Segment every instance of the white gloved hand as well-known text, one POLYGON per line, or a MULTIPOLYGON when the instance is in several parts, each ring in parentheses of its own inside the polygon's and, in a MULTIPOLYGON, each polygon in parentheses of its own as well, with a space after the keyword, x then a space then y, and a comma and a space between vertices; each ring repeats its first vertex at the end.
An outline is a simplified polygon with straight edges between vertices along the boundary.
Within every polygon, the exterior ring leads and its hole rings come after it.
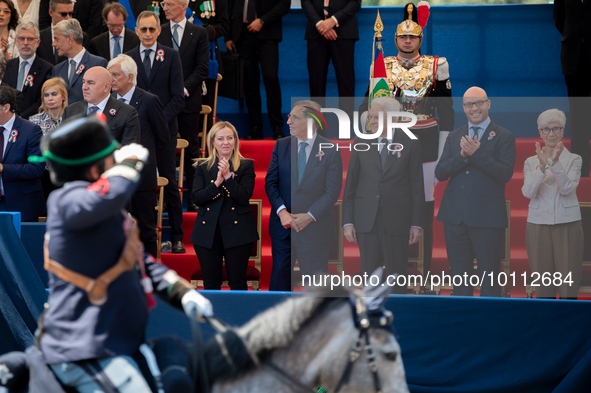
POLYGON ((213 317, 213 307, 210 301, 195 290, 190 290, 182 297, 181 302, 184 310, 187 316, 192 317, 195 309, 197 316, 201 321, 205 317, 213 317))
POLYGON ((114 157, 116 163, 120 163, 126 159, 135 156, 139 160, 145 163, 148 161, 149 152, 146 148, 141 145, 136 143, 131 143, 133 144, 126 145, 117 150, 113 153, 114 157))

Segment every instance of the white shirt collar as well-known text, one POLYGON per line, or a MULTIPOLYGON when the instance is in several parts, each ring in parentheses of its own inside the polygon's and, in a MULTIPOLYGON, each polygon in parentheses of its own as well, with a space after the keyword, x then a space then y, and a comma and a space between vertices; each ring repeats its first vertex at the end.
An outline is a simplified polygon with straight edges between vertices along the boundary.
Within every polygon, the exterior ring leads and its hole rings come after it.
POLYGON ((157 48, 157 42, 155 42, 150 48, 146 48, 146 47, 142 45, 144 44, 140 44, 140 53, 143 53, 145 49, 152 49, 153 52, 149 53, 151 54, 156 52, 157 48))
POLYGON ((129 91, 123 96, 119 96, 121 95, 117 94, 117 99, 123 98, 127 101, 125 103, 129 105, 131 103, 131 99, 135 91, 135 85, 133 85, 129 91))
POLYGON ((85 48, 81 48, 83 49, 73 58, 69 58, 68 61, 68 62, 73 59, 76 63, 77 66, 79 66, 86 51, 85 48))
POLYGON ((35 52, 30 58, 26 60, 19 56, 19 67, 21 66, 22 62, 26 61, 27 63, 28 61, 30 67, 34 61, 36 57, 36 56, 35 52))
POLYGON ((489 116, 487 119, 481 123, 476 125, 471 123, 472 122, 468 122, 468 129, 469 129, 474 126, 476 126, 480 128, 478 129, 483 129, 485 132, 488 127, 491 121, 489 116))
MULTIPOLYGON (((118 37, 120 37, 124 39, 125 29, 124 27, 121 33, 118 37)), ((111 42, 111 41, 114 36, 109 30, 109 42, 111 42)))
MULTIPOLYGON (((181 29, 184 30, 188 19, 184 18, 178 23, 174 22, 171 21, 170 23, 171 33, 175 32, 174 31, 173 26, 174 28, 174 25, 178 24, 181 29)), ((180 32, 179 33, 180 35, 180 32)))
POLYGON ((4 132, 10 132, 13 128, 14 123, 15 119, 15 115, 14 112, 12 116, 5 124, 1 125, 5 128, 4 132))
MULTIPOLYGON (((110 96, 111 95, 107 95, 107 97, 99 103, 96 105, 99 109, 97 112, 104 113, 104 110, 108 100, 109 100, 110 96)), ((87 111, 91 106, 95 106, 94 104, 88 103, 87 111)))
POLYGON ((298 143, 298 151, 301 143, 306 142, 310 148, 314 145, 315 140, 318 133, 316 132, 314 132, 313 137, 305 141, 303 141, 299 139, 297 139, 298 143))

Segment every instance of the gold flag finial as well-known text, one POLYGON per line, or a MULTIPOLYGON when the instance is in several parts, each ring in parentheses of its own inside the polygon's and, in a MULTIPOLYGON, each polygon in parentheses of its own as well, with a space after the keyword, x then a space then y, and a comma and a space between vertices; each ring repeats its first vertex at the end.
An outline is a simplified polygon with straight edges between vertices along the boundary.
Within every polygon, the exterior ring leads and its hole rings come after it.
POLYGON ((378 40, 382 38, 381 32, 383 31, 383 24, 380 15, 379 11, 378 9, 377 17, 374 25, 375 37, 378 40))

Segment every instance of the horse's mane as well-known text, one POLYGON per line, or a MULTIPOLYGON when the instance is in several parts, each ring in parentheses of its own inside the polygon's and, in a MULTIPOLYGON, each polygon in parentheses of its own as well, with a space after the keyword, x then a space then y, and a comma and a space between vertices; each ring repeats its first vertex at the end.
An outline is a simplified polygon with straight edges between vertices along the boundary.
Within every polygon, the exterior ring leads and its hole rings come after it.
POLYGON ((315 315, 323 310, 323 306, 338 300, 346 300, 346 297, 336 298, 334 296, 346 296, 349 294, 343 289, 339 289, 326 294, 322 293, 318 293, 311 296, 301 296, 293 297, 276 305, 260 314, 241 327, 237 328, 236 331, 243 339, 251 355, 257 355, 278 348, 284 347, 291 343, 298 331, 315 315), (322 295, 328 295, 328 297, 322 295))

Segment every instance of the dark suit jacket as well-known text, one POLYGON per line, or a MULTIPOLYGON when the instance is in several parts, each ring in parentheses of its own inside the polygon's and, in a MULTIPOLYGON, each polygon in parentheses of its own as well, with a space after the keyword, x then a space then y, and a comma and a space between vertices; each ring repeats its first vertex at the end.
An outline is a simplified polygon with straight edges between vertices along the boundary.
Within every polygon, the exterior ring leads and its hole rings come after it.
MULTIPOLYGON (((117 141, 123 145, 140 142, 140 124, 137 112, 134 108, 115 99, 110 97, 105 107, 103 114, 105 115, 107 123, 112 135, 117 141)), ((88 110, 88 102, 81 101, 67 106, 64 111, 63 120, 80 115, 85 116, 88 110)))
POLYGON ((21 220, 26 221, 34 219, 42 215, 45 209, 45 202, 41 185, 45 164, 29 163, 27 159, 30 156, 40 156, 40 140, 42 132, 40 127, 16 115, 13 128, 19 132, 14 143, 8 141, 3 157, 3 167, 2 178, 6 203, 8 210, 21 212, 21 220))
MULTIPOLYGON (((39 57, 53 65, 59 64, 68 58, 62 56, 58 56, 57 64, 56 62, 54 53, 52 45, 52 39, 51 26, 45 29, 40 31, 40 39, 41 41, 36 53, 39 57)), ((89 40, 87 32, 83 32, 83 45, 85 48, 89 44, 89 40)))
POLYGON ((277 214, 277 209, 284 204, 289 212, 293 214, 310 212, 316 220, 307 226, 298 236, 302 236, 302 241, 309 244, 327 243, 336 239, 336 234, 333 207, 339 197, 342 186, 342 162, 340 153, 334 148, 322 148, 325 154, 321 160, 315 156, 319 151, 319 143, 331 143, 326 139, 317 135, 305 168, 303 176, 299 186, 297 179, 297 138, 293 136, 281 139, 276 142, 265 180, 265 188, 271 207, 269 226, 270 236, 280 239, 284 239, 290 234, 290 230, 283 227, 277 214))
POLYGON ((555 0, 553 10, 555 26, 562 35, 561 42, 561 51, 562 71, 564 75, 569 75, 574 73, 581 55, 586 55, 591 64, 591 1, 587 0, 555 0))
MULTIPOLYGON (((88 46, 89 52, 95 55, 103 58, 107 60, 107 61, 111 60, 109 36, 109 32, 107 31, 97 36, 91 40, 88 46)), ((135 32, 126 28, 124 36, 122 51, 121 53, 124 53, 132 49, 140 44, 140 41, 135 32)))
MULTIPOLYGON (((381 163, 381 158, 377 150, 377 145, 371 145, 370 149, 366 151, 353 150, 350 157, 343 200, 343 224, 354 224, 357 233, 369 233, 374 226, 378 210, 378 203, 380 205, 387 233, 396 236, 408 236, 411 226, 424 227, 424 206, 425 202, 421 152, 418 140, 412 140, 399 129, 394 134, 392 142, 402 144, 403 148, 399 156, 392 154, 388 154, 386 160, 386 170, 382 172, 381 163)), ((364 140, 356 138, 353 144, 366 144, 377 143, 377 140, 364 140)))
POLYGON ((216 58, 219 64, 219 73, 223 75, 223 68, 221 58, 220 50, 217 39, 226 36, 229 30, 228 9, 227 0, 215 0, 216 15, 212 17, 201 17, 201 12, 199 7, 207 0, 197 0, 195 1, 190 1, 188 6, 191 10, 193 14, 194 23, 198 25, 203 25, 208 33, 208 37, 210 41, 215 40, 216 58))
POLYGON ((138 116, 140 126, 141 134, 140 140, 142 145, 148 149, 150 154, 149 160, 142 172, 142 179, 138 187, 138 191, 156 190, 157 186, 157 164, 160 160, 169 142, 170 138, 168 127, 165 116, 163 107, 157 96, 147 92, 136 86, 129 105, 136 109, 138 116))
MULTIPOLYGON (((256 0, 256 15, 264 22, 264 26, 256 35, 257 38, 262 39, 280 41, 282 40, 282 17, 286 15, 290 9, 291 0, 256 0)), ((239 40, 243 25, 244 0, 228 0, 228 14, 230 21, 230 28, 229 32, 225 37, 225 41, 231 40, 236 44, 239 40)))
POLYGON ((507 228, 507 220, 505 198, 505 184, 512 178, 516 155, 515 138, 512 133, 491 121, 480 141, 481 145, 471 157, 466 162, 460 153, 460 139, 468 134, 468 126, 465 125, 451 132, 446 140, 443 152, 434 174, 440 182, 450 179, 443 196, 437 219, 442 222, 457 225, 464 221, 467 226, 493 228, 507 228))
MULTIPOLYGON (((328 17, 334 16, 338 21, 340 27, 333 27, 337 34, 337 39, 350 39, 359 40, 358 29, 358 23, 356 14, 361 7, 361 0, 331 0, 328 9, 328 17)), ((322 37, 316 28, 316 23, 325 19, 324 16, 324 0, 301 0, 301 6, 308 20, 305 35, 306 40, 321 38, 322 37)))
POLYGON ((179 53, 170 47, 164 46, 158 43, 157 50, 164 50, 163 61, 154 60, 149 79, 146 74, 140 53, 139 46, 126 53, 133 58, 138 67, 137 86, 159 97, 160 100, 164 106, 164 109, 169 126, 169 132, 176 136, 178 128, 176 118, 178 114, 184 107, 185 102, 184 98, 183 75, 182 67, 179 53))
POLYGON ((227 180, 217 187, 214 183, 217 178, 218 168, 217 158, 213 166, 207 171, 207 165, 204 161, 197 167, 193 187, 192 201, 199 206, 196 220, 190 240, 193 244, 212 249, 215 231, 219 221, 223 241, 225 249, 257 241, 259 237, 249 201, 252 196, 255 184, 255 174, 253 161, 249 159, 241 160, 239 169, 235 173, 235 177, 227 180))
MULTIPOLYGON (((36 56, 30 68, 28 75, 33 77, 32 86, 24 85, 22 91, 24 102, 24 107, 22 111, 21 116, 26 119, 33 115, 38 113, 39 106, 41 105, 41 90, 44 82, 51 77, 51 73, 53 66, 38 56, 36 56)), ((18 58, 8 60, 7 63, 5 75, 3 79, 9 86, 16 88, 19 71, 19 58, 18 58)))
POLYGON ((3 81, 1 83, 0 81, 0 85, 7 86, 8 86, 12 89, 16 96, 16 104, 15 113, 19 116, 20 116, 25 107, 24 106, 24 96, 22 92, 18 90, 17 90, 3 81))
MULTIPOLYGON (((203 26, 199 26, 186 22, 179 50, 181 60, 184 79, 184 86, 189 93, 189 97, 185 97, 185 105, 183 111, 189 113, 200 112, 202 99, 201 93, 202 81, 206 79, 208 75, 209 59, 209 42, 206 30, 203 26)), ((170 23, 165 23, 162 27, 158 42, 169 47, 173 47, 172 36, 170 29, 170 23)))
MULTIPOLYGON (((82 71, 74 76, 72 86, 68 86, 68 102, 70 105, 79 101, 83 101, 82 86, 83 77, 87 70, 96 66, 107 67, 107 61, 100 57, 93 55, 86 50, 78 67, 80 69, 81 65, 85 65, 82 71)), ((66 61, 61 62, 53 68, 52 77, 62 77, 67 85, 69 80, 68 69, 68 62, 66 58, 66 61)))
MULTIPOLYGON (((102 16, 103 2, 102 0, 79 0, 74 3, 74 13, 73 17, 79 21, 83 31, 88 34, 90 40, 102 32, 103 20, 102 16)), ((49 15, 49 0, 41 0, 39 7, 39 29, 42 30, 51 26, 51 18, 49 15)))

